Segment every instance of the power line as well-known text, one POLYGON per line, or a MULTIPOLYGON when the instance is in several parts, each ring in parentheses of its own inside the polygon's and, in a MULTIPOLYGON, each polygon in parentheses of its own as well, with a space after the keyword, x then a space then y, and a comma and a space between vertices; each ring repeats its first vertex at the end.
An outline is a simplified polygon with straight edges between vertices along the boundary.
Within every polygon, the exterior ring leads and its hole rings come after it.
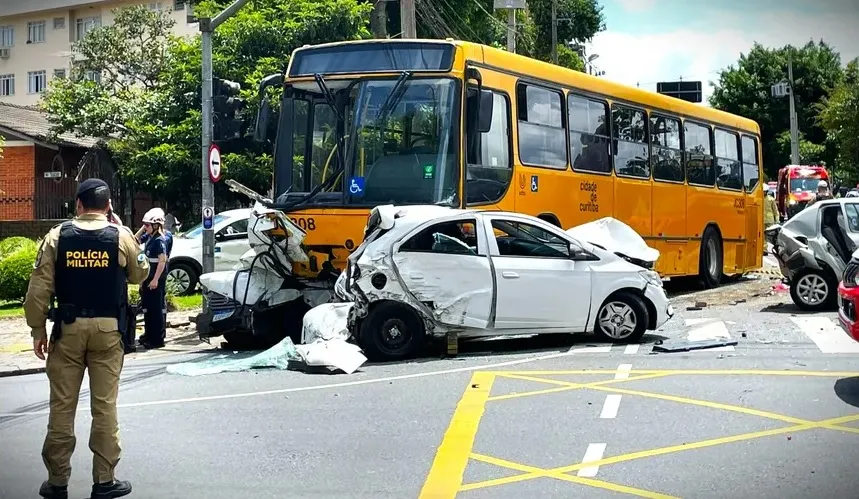
MULTIPOLYGON (((460 17, 454 24, 461 25, 465 32, 466 32, 466 36, 470 36, 472 41, 478 42, 482 39, 473 28, 466 22, 464 18, 460 17)), ((450 14, 455 16, 455 9, 451 5, 448 0, 440 0, 444 5, 440 12, 446 11, 450 14)), ((455 37, 462 39, 460 36, 455 37)))
MULTIPOLYGON (((507 24, 500 21, 496 18, 494 14, 489 12, 478 0, 471 0, 481 10, 494 22, 500 26, 507 30, 509 29, 507 24)), ((513 30, 517 37, 521 38, 527 41, 529 44, 534 45, 534 39, 531 37, 515 29, 513 30)))

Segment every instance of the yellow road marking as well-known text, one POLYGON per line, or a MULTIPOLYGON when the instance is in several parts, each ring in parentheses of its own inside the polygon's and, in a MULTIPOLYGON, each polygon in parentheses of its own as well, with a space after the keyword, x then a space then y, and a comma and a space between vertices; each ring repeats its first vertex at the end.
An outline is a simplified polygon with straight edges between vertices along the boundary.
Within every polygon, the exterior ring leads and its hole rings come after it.
POLYGON ((480 421, 484 412, 486 402, 489 397, 495 376, 491 372, 475 371, 469 383, 468 387, 457 405, 450 423, 437 452, 426 481, 418 499, 451 499, 455 498, 462 483, 464 473, 467 466, 480 421))
MULTIPOLYGON (((788 433, 792 433, 820 428, 841 430, 845 428, 838 425, 848 422, 859 420, 859 415, 853 415, 829 419, 818 422, 812 422, 775 429, 746 433, 727 437, 723 437, 696 442, 630 453, 603 459, 596 461, 543 470, 507 477, 468 484, 461 487, 461 491, 473 490, 524 481, 542 477, 553 477, 559 473, 569 473, 585 467, 600 467, 650 457, 654 457, 679 452, 704 448, 788 433)), ((502 462, 496 458, 498 463, 502 462)))
MULTIPOLYGON (((613 491, 653 499, 679 499, 672 496, 626 486, 600 480, 585 478, 559 473, 552 473, 550 477, 569 482, 613 491)), ((540 473, 547 470, 512 462, 480 454, 471 454, 471 458, 480 461, 498 466, 528 473, 540 473)))
POLYGON ((4 346, 0 346, 0 353, 21 353, 33 350, 33 343, 19 343, 17 344, 6 345, 4 346))
MULTIPOLYGON (((555 384, 562 384, 563 386, 556 388, 547 389, 493 396, 488 398, 487 401, 498 401, 543 394, 554 393, 573 390, 590 388, 609 384, 633 381, 643 379, 651 379, 668 376, 670 374, 663 374, 651 374, 630 378, 605 380, 581 384, 582 383, 563 382, 559 381, 555 384)), ((516 379, 554 384, 556 380, 549 380, 544 378, 540 378, 510 374, 506 374, 502 377, 516 379)))
MULTIPOLYGON (((689 375, 719 375, 756 376, 798 376, 821 377, 850 377, 859 376, 859 371, 789 371, 767 370, 706 370, 642 369, 629 370, 630 374, 666 374, 689 375)), ((615 374, 617 369, 607 369, 605 370, 589 370, 531 371, 491 371, 495 374, 505 376, 509 374, 521 375, 525 374, 534 376, 549 375, 581 375, 604 374, 615 374)))

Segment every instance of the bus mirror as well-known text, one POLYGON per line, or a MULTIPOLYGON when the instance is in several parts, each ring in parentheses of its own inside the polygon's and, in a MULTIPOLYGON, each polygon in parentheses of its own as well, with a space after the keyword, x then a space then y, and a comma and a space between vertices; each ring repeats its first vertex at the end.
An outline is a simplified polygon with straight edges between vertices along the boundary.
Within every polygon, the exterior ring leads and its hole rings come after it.
POLYGON ((254 134, 254 140, 257 142, 264 142, 267 135, 268 125, 271 111, 271 107, 268 98, 263 98, 260 102, 254 134))
POLYGON ((479 106, 480 106, 478 128, 480 133, 488 133, 491 129, 493 114, 494 96, 491 91, 481 91, 479 106))

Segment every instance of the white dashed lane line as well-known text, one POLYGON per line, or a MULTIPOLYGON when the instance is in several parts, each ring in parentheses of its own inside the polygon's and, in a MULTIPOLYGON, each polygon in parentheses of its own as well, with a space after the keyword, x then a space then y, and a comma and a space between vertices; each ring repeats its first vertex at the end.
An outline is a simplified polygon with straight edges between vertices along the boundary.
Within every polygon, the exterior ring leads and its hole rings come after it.
POLYGON ((609 394, 607 396, 600 415, 600 419, 613 419, 616 417, 619 410, 622 397, 622 395, 618 394, 609 394))
MULTIPOLYGON (((581 462, 583 463, 594 462, 602 459, 606 448, 606 443, 590 443, 581 462)), ((577 476, 582 477, 592 478, 596 476, 600 466, 593 466, 591 467, 584 467, 578 470, 577 476)))
POLYGON ((625 379, 629 378, 629 375, 632 368, 632 364, 620 364, 617 369, 617 373, 615 375, 614 379, 625 379))

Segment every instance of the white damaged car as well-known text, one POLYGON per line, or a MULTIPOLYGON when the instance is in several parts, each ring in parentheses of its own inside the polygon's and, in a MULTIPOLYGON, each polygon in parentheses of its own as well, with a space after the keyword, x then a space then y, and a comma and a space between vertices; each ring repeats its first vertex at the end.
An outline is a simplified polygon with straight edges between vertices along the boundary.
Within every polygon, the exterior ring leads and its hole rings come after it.
POLYGON ((653 264, 660 255, 629 227, 609 217, 564 231, 540 219, 522 214, 493 211, 458 210, 437 206, 396 207, 388 205, 375 208, 369 218, 364 241, 353 253, 334 290, 339 299, 354 304, 347 307, 334 303, 320 305, 345 319, 345 335, 352 336, 370 360, 385 361, 404 359, 419 353, 430 335, 439 337, 455 331, 459 338, 491 336, 594 332, 601 337, 615 343, 637 342, 647 330, 656 330, 674 314, 653 264))

